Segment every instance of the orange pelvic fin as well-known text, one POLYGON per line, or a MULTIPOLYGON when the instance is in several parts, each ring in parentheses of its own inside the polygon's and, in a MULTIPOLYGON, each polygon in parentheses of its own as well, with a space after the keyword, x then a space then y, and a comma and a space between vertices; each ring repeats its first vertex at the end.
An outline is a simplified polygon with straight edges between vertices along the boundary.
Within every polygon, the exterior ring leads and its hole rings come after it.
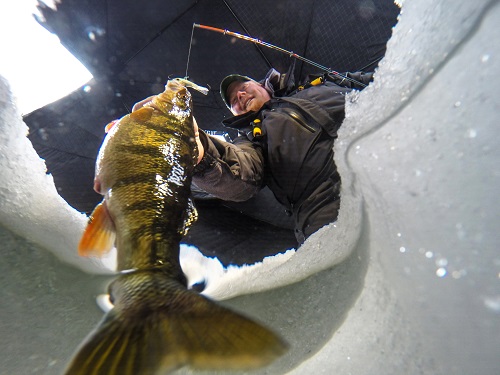
POLYGON ((107 209, 104 201, 95 207, 90 217, 86 228, 83 234, 78 247, 78 252, 80 256, 102 256, 108 252, 113 248, 116 236, 114 224, 107 209))

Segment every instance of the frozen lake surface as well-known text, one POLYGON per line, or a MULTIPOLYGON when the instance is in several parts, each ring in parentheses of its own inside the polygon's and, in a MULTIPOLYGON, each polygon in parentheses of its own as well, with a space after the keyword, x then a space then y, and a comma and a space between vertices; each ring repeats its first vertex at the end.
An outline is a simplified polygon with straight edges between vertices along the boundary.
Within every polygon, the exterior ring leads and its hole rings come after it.
MULTIPOLYGON (((336 158, 343 180, 341 215, 337 223, 316 233, 298 251, 247 269, 212 274, 206 293, 274 327, 291 343, 292 351, 268 368, 256 373, 269 374, 500 374, 500 217, 500 177, 498 137, 500 43, 494 43, 499 36, 500 8, 499 1, 422 1, 404 1, 401 17, 373 83, 361 93, 348 97, 347 115, 336 146, 336 158)), ((0 267, 2 286, 0 312, 0 374, 58 374, 75 348, 103 315, 95 304, 95 296, 103 291, 109 278, 100 264, 78 258, 74 250, 87 219, 67 205, 58 195, 53 182, 25 136, 27 128, 21 121, 4 81, 0 81, 0 236, 3 258, 0 267)), ((183 369, 177 372, 188 375, 192 371, 183 369)))

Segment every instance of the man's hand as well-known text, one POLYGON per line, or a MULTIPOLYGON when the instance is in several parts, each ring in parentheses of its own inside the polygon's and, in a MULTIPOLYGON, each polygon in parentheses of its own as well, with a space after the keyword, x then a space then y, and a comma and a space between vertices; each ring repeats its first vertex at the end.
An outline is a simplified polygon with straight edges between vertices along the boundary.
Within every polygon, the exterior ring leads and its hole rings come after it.
POLYGON ((136 111, 146 105, 151 106, 153 102, 152 103, 153 98, 157 95, 153 95, 141 101, 136 103, 132 108, 132 112, 136 111))
MULTIPOLYGON (((199 154, 198 155, 197 164, 201 161, 204 155, 204 148, 199 136, 199 129, 195 118, 193 116, 193 126, 195 138, 195 142, 196 141, 199 154)), ((150 106, 154 107, 153 103, 152 101, 155 96, 151 96, 141 101, 136 103, 132 108, 132 112, 136 111, 144 106, 150 106)))

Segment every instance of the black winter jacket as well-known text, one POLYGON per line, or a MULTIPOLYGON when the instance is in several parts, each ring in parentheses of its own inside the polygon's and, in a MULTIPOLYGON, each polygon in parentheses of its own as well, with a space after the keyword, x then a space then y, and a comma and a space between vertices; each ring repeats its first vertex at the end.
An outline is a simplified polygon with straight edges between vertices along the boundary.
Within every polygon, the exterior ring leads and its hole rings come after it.
MULTIPOLYGON (((281 97, 275 95, 257 112, 251 112, 224 120, 224 125, 238 130, 241 135, 231 144, 212 137, 200 131, 200 137, 205 149, 204 157, 195 170, 193 181, 198 187, 219 198, 231 201, 243 201, 252 197, 266 184, 277 199, 294 218, 296 238, 300 244, 310 235, 323 226, 336 220, 340 202, 340 177, 335 166, 333 144, 345 115, 345 95, 351 91, 353 84, 339 79, 335 82, 327 81, 317 86, 312 86, 281 97), (254 136, 253 128, 256 124, 261 130, 261 134, 254 136)), ((372 74, 348 73, 349 77, 367 84, 372 79, 372 74)), ((265 85, 277 91, 277 87, 272 85, 272 81, 278 81, 271 70, 265 85)))

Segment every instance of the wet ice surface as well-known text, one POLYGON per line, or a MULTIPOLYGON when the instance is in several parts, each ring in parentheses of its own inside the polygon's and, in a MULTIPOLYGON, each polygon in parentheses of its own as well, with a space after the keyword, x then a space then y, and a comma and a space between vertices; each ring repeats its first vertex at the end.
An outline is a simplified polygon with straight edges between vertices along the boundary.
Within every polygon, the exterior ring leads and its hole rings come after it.
MULTIPOLYGON (((337 225, 317 233, 296 253, 267 265, 271 272, 245 270, 240 279, 217 271, 208 291, 220 299, 295 281, 310 273, 315 275, 299 283, 257 294, 237 297, 224 302, 276 328, 292 345, 291 352, 261 373, 338 374, 500 374, 499 348, 500 344, 500 249, 499 223, 500 153, 497 141, 500 79, 497 73, 499 65, 498 24, 500 16, 499 1, 423 1, 405 1, 403 12, 372 86, 348 99, 347 118, 339 134, 336 157, 343 179, 343 204, 337 225), (337 262, 341 263, 323 272, 316 271, 337 262)), ((1 341, 0 362, 7 373, 57 374, 67 357, 100 317, 93 298, 102 291, 103 276, 90 276, 59 262, 47 253, 6 232, 2 234, 4 261, 0 263, 2 279, 1 332, 12 339, 1 341)), ((8 128, 13 120, 2 115, 1 144, 0 218, 3 225, 59 253, 74 248, 85 221, 44 190, 43 169, 30 155, 29 144, 22 140, 11 141, 12 132, 25 130, 8 128), (17 164, 25 156, 30 162, 25 169, 19 169, 17 164)), ((2 92, 2 113, 12 107, 2 92)), ((70 255, 64 261, 80 262, 70 255)), ((96 270, 95 264, 86 264, 86 268, 96 270)), ((178 373, 192 373, 184 369, 178 373)))
POLYGON ((0 225, 0 240, 2 255, 0 266, 0 330, 2 339, 0 341, 0 374, 36 374, 50 375, 59 374, 81 339, 85 337, 100 319, 103 314, 94 302, 96 292, 104 290, 109 279, 106 277, 87 274, 59 261, 49 252, 8 231, 0 225))

